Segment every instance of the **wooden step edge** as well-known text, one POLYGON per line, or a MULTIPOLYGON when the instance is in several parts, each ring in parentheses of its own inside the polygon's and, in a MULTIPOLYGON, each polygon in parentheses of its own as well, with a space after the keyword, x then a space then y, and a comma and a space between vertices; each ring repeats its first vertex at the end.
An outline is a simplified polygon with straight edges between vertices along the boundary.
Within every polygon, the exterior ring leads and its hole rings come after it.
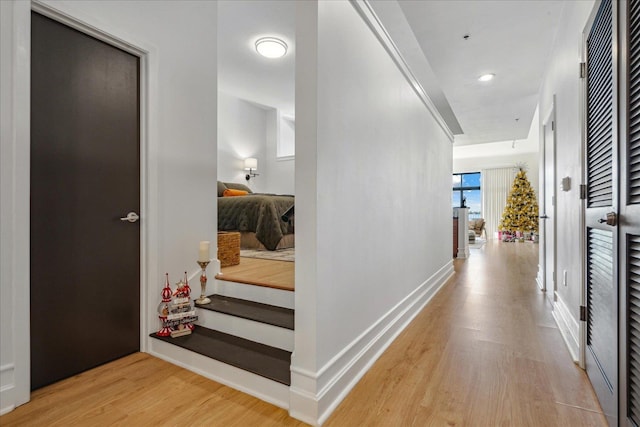
POLYGON ((290 364, 291 352, 255 342, 197 325, 191 334, 174 338, 158 336, 156 332, 149 335, 151 337, 169 343, 252 373, 288 386, 291 384, 290 364))
POLYGON ((199 308, 214 311, 241 318, 291 330, 294 330, 294 310, 289 308, 281 307, 222 295, 214 294, 209 296, 211 302, 206 304, 199 304, 195 301, 195 306, 199 308))

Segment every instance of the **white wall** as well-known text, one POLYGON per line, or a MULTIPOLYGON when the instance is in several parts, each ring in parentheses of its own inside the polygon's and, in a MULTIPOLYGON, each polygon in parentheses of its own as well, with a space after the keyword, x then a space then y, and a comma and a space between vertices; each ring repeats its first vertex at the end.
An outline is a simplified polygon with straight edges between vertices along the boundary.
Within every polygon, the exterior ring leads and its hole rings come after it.
POLYGON ((259 105, 220 91, 218 95, 219 126, 218 135, 218 180, 225 182, 234 182, 246 184, 256 192, 261 192, 281 194, 294 194, 294 171, 295 163, 294 159, 282 160, 276 160, 276 144, 278 136, 277 115, 277 109, 259 105), (259 176, 252 178, 248 183, 245 179, 244 160, 248 157, 254 157, 258 159, 258 170, 259 176))
POLYGON ((28 42, 29 28, 21 28, 16 21, 16 16, 28 15, 30 6, 26 3, 0 2, 0 214, 0 415, 29 400, 29 324, 29 314, 21 311, 29 302, 29 194, 28 190, 29 170, 29 123, 19 119, 30 112, 28 94, 21 96, 29 87, 29 79, 19 77, 30 74, 25 54, 16 48, 28 42))
POLYGON ((267 110, 256 105, 223 92, 218 91, 218 102, 218 180, 225 182, 234 182, 248 185, 254 192, 266 192, 265 176, 268 176, 266 161, 267 129, 267 110), (250 157, 258 158, 258 171, 259 175, 248 182, 245 180, 244 159, 250 157))
MULTIPOLYGON (((48 1, 44 4, 147 52, 143 60, 143 184, 141 220, 142 240, 142 294, 143 328, 141 332, 142 350, 148 346, 148 333, 158 329, 156 309, 165 271, 175 280, 186 270, 195 273, 198 240, 215 240, 217 211, 214 197, 205 197, 216 193, 216 22, 217 4, 213 2, 187 1, 48 1)), ((28 239, 29 217, 28 199, 29 191, 29 105, 30 3, 2 1, 2 94, 2 188, 2 273, 0 310, 2 314, 0 365, 2 376, 0 410, 5 411, 29 399, 29 347, 28 330, 29 308, 29 256, 28 239)))
POLYGON ((307 413, 291 413, 310 423, 325 418, 387 344, 451 272, 452 228, 450 201, 452 138, 439 125, 378 39, 349 2, 299 2, 297 19, 296 110, 297 212, 296 309, 296 338, 292 369, 291 407, 307 413))
MULTIPOLYGON (((558 277, 562 277, 562 271, 567 270, 567 286, 558 285, 556 308, 566 311, 572 318, 567 325, 560 325, 562 329, 569 328, 574 337, 578 337, 579 308, 581 300, 581 274, 580 237, 582 232, 579 219, 581 215, 581 202, 579 198, 579 183, 583 183, 581 163, 583 156, 581 145, 581 99, 580 90, 582 82, 578 77, 578 65, 581 61, 582 41, 582 34, 594 4, 594 1, 566 2, 561 19, 563 24, 560 28, 540 92, 540 120, 546 118, 552 106, 554 93, 556 98, 556 175, 559 179, 568 175, 574 184, 569 192, 557 190, 556 232, 557 246, 556 251, 558 277)), ((575 340, 569 343, 575 356, 578 342, 575 340)))
MULTIPOLYGON (((268 190, 270 193, 295 195, 295 157, 277 159, 277 153, 278 139, 282 137, 282 126, 278 120, 279 112, 275 109, 271 109, 268 113, 268 133, 266 151, 267 154, 266 161, 268 172, 267 176, 265 177, 268 190)), ((295 145, 295 130, 292 135, 286 135, 294 140, 295 145)))

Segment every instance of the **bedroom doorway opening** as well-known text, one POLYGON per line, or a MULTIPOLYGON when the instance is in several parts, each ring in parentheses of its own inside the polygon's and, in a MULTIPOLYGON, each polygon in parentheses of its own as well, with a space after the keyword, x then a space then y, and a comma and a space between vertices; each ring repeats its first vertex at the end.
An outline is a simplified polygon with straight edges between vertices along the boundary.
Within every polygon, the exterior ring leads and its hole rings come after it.
POLYGON ((236 343, 247 360, 235 359, 234 366, 270 380, 252 382, 266 388, 260 395, 278 396, 281 401, 288 401, 291 382, 291 361, 295 340, 295 226, 294 222, 295 148, 294 85, 295 71, 295 2, 263 0, 259 1, 219 1, 218 11, 217 152, 217 255, 219 269, 210 269, 208 273, 215 277, 206 299, 197 304, 199 318, 197 330, 200 335, 224 337, 224 342, 236 343), (257 41, 266 39, 278 39, 275 43, 282 55, 278 57, 263 57, 258 51, 257 41))
POLYGON ((265 0, 260 2, 241 1, 220 2, 218 12, 218 154, 217 164, 218 184, 218 231, 224 233, 238 233, 234 237, 223 234, 218 237, 219 253, 228 253, 229 245, 239 245, 240 252, 238 260, 221 260, 221 274, 216 278, 229 282, 261 286, 292 292, 295 287, 295 214, 294 210, 295 178, 295 3, 265 0), (261 54, 261 41, 273 41, 281 56, 261 54))

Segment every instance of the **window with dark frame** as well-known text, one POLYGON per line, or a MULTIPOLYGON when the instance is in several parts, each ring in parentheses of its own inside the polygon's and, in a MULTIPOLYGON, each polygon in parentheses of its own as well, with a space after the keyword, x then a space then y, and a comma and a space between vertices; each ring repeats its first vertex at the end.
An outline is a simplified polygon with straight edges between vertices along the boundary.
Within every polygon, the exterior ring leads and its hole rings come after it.
POLYGON ((469 208, 469 218, 474 219, 481 218, 481 172, 473 172, 471 173, 454 173, 452 179, 453 186, 452 195, 452 207, 462 207, 463 203, 463 197, 465 200, 465 206, 469 208))

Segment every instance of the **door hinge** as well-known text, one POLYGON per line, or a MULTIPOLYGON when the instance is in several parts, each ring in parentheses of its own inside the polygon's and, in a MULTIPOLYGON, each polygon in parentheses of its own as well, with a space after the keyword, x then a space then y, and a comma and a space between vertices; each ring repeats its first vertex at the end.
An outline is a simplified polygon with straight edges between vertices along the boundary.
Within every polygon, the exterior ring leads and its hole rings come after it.
POLYGON ((580 184, 580 198, 581 200, 585 200, 587 197, 587 188, 586 184, 580 184))
POLYGON ((582 79, 586 78, 586 62, 581 62, 580 65, 580 78, 582 79))
POLYGON ((586 321, 587 319, 586 306, 581 305, 580 308, 580 321, 586 321))
POLYGON ((555 121, 552 121, 551 126, 553 132, 555 129, 555 121))

